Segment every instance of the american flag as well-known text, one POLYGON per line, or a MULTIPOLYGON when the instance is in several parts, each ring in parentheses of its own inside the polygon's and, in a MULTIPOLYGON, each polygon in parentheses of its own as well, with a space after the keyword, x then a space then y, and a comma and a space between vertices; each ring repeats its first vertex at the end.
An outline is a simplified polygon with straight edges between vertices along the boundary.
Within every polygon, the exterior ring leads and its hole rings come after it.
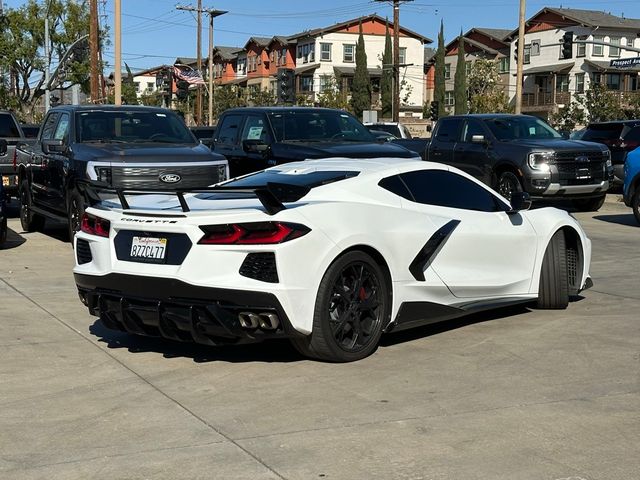
POLYGON ((201 74, 196 70, 190 67, 186 66, 184 70, 178 67, 179 66, 174 66, 174 75, 179 79, 186 81, 190 84, 199 85, 205 85, 206 83, 203 78, 201 74))

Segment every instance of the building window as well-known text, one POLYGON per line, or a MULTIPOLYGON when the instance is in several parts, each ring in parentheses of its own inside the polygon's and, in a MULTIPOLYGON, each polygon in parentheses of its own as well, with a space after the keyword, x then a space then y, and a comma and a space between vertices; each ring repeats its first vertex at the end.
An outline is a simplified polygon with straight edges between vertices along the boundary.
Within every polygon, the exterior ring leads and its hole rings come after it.
POLYGON ((332 57, 331 56, 332 43, 320 43, 321 51, 320 60, 323 61, 331 61, 332 57))
POLYGON ((287 49, 285 48, 284 47, 281 51, 281 65, 286 65, 287 59, 287 49))
POLYGON ((508 73, 510 68, 509 61, 509 57, 504 57, 499 60, 499 73, 508 73))
POLYGON ((621 90, 621 74, 617 73, 611 73, 606 75, 606 86, 608 90, 614 90, 618 91, 621 90))
POLYGON ((454 106, 454 92, 450 91, 446 92, 445 93, 445 102, 444 100, 445 106, 450 107, 454 106))
MULTIPOLYGON (((604 46, 602 45, 594 44, 593 46, 592 55, 595 56, 604 56, 604 46)), ((598 36, 594 35, 593 37, 593 41, 596 42, 603 42, 604 40, 604 36, 598 36)))
POLYGON ((346 63, 353 63, 355 60, 355 45, 353 44, 347 44, 343 45, 343 61, 346 63))
POLYGON ((140 82, 134 82, 134 85, 137 93, 140 93, 140 82))
MULTIPOLYGON (((621 49, 619 47, 611 46, 609 48, 609 56, 612 57, 619 57, 621 49)), ((621 38, 619 37, 610 37, 609 43, 613 44, 614 45, 621 45, 621 38)))
POLYGON ((585 73, 575 74, 576 89, 576 93, 584 93, 585 81, 585 73))
POLYGON ((465 64, 465 72, 467 77, 470 75, 472 67, 472 62, 470 61, 466 61, 465 64))
POLYGON ((598 72, 595 72, 591 74, 591 82, 596 85, 600 85, 602 82, 602 74, 598 72))
POLYGON ((444 67, 444 78, 446 79, 450 79, 451 77, 451 64, 445 64, 444 67))
POLYGON ((634 40, 632 37, 627 37, 626 40, 626 46, 629 47, 633 48, 634 40))
POLYGON ((576 43, 576 57, 585 57, 586 55, 586 44, 584 43, 576 43))
POLYGON ((399 61, 400 65, 406 64, 407 63, 406 58, 406 53, 407 49, 406 47, 403 47, 399 48, 399 61))
POLYGON ((313 90, 313 77, 311 76, 301 76, 300 79, 300 88, 302 92, 312 92, 313 90))
POLYGON ((568 92, 569 90, 569 75, 567 74, 558 74, 556 77, 556 92, 560 93, 563 92, 568 92))
POLYGON ((526 64, 530 64, 531 50, 531 45, 525 45, 524 48, 523 63, 526 64))
POLYGON ((531 56, 539 56, 540 54, 540 40, 532 40, 531 45, 531 56))
POLYGON ((332 79, 331 75, 321 75, 320 78, 320 92, 323 92, 328 91, 331 89, 332 83, 331 84, 332 79))

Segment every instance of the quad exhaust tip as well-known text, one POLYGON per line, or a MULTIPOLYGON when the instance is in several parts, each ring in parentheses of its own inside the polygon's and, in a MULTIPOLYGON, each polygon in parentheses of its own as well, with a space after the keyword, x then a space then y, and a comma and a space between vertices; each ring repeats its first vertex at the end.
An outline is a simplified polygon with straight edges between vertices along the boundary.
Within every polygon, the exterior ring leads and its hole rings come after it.
POLYGON ((238 316, 239 321, 242 328, 253 329, 259 328, 265 330, 275 330, 279 327, 280 323, 278 316, 274 313, 266 312, 257 314, 252 312, 241 312, 238 316))

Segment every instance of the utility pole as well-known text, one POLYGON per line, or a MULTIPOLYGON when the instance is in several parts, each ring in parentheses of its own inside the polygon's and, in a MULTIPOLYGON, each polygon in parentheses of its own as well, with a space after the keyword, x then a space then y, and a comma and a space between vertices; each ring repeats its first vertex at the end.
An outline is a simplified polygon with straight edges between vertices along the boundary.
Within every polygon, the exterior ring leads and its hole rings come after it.
MULTIPOLYGON (((400 26, 399 18, 400 12, 400 3, 412 1, 414 0, 392 0, 393 2, 393 53, 393 70, 392 93, 393 102, 392 103, 392 118, 394 122, 399 122, 400 102, 400 92, 401 88, 400 79, 400 26)), ((374 0, 378 2, 386 2, 390 0, 374 0)))
POLYGON ((210 8, 203 11, 209 15, 209 48, 208 63, 209 61, 208 70, 208 86, 209 90, 208 101, 208 125, 213 126, 213 96, 214 92, 213 79, 213 40, 214 18, 228 12, 226 11, 217 10, 210 8))
MULTIPOLYGON (((202 56, 201 52, 202 22, 202 0, 198 0, 197 5, 198 5, 197 10, 197 68, 198 72, 202 75, 202 56)), ((196 121, 196 125, 201 125, 202 123, 203 110, 202 87, 201 85, 197 85, 197 98, 196 121)))
POLYGON ((114 101, 115 105, 122 105, 122 73, 121 68, 122 64, 121 43, 121 0, 115 0, 114 5, 114 41, 115 47, 114 60, 115 64, 114 77, 114 101))
POLYGON ((517 61, 516 84, 515 114, 521 114, 522 104, 523 82, 523 72, 524 50, 525 17, 525 0, 520 0, 519 15, 519 24, 517 48, 517 61))
POLYGON ((97 0, 90 0, 90 33, 89 37, 90 59, 90 95, 92 103, 97 103, 100 97, 99 90, 99 64, 98 51, 99 47, 98 32, 98 9, 97 0))

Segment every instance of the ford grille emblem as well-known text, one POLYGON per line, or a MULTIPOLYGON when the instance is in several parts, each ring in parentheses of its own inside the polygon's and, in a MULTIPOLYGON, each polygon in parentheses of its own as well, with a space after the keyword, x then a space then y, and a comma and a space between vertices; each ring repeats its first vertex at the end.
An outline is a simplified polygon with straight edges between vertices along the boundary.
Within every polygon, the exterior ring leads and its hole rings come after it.
POLYGON ((584 163, 589 161, 589 158, 586 156, 582 155, 575 158, 576 162, 584 163))
POLYGON ((167 183, 172 184, 181 181, 181 177, 179 174, 173 173, 164 173, 159 176, 160 181, 164 183, 167 183))

